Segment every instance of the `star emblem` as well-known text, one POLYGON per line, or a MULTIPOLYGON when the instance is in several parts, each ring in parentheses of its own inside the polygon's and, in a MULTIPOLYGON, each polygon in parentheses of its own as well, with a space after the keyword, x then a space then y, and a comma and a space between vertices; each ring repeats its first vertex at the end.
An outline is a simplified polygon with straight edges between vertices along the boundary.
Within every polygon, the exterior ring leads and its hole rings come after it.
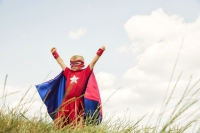
POLYGON ((70 78, 72 84, 73 82, 77 83, 77 79, 80 79, 74 75, 72 78, 70 78))

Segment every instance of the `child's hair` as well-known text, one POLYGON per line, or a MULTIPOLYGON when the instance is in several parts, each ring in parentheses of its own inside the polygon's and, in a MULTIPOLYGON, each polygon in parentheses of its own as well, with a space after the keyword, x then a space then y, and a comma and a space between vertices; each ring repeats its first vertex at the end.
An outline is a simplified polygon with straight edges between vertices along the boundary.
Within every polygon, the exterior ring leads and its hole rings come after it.
POLYGON ((84 62, 84 57, 80 55, 74 55, 70 58, 70 62, 72 59, 72 61, 76 60, 80 60, 84 62))

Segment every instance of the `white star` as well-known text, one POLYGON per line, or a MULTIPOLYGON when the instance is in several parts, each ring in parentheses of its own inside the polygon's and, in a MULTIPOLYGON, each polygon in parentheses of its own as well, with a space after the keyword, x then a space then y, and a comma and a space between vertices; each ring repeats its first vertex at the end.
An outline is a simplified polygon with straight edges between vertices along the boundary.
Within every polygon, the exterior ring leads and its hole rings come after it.
POLYGON ((70 78, 72 84, 73 82, 77 83, 77 79, 80 79, 74 75, 72 78, 70 78))

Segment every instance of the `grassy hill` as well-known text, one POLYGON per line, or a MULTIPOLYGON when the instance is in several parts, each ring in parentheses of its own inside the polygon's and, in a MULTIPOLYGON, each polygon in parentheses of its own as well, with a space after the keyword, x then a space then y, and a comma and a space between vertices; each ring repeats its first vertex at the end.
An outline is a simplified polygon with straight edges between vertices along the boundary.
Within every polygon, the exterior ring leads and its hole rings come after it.
POLYGON ((25 108, 21 102, 15 108, 10 108, 4 103, 5 99, 8 94, 4 94, 5 90, 4 89, 3 95, 0 99, 4 102, 0 108, 0 133, 181 133, 185 132, 192 133, 200 133, 199 122, 198 122, 200 117, 199 104, 200 88, 196 87, 199 82, 199 80, 191 86, 189 82, 187 87, 183 89, 183 92, 179 99, 175 102, 173 107, 168 107, 171 100, 176 87, 177 82, 174 86, 174 89, 170 92, 168 97, 166 97, 163 104, 159 115, 157 120, 157 124, 153 125, 141 125, 141 121, 147 116, 145 115, 138 120, 134 121, 127 121, 123 120, 123 118, 113 121, 111 117, 98 125, 92 124, 87 124, 83 126, 76 126, 76 127, 69 125, 62 129, 56 129, 53 125, 53 121, 48 119, 48 117, 40 114, 34 116, 28 116, 30 109, 25 108), (163 121, 163 118, 169 110, 171 111, 167 121, 163 121))

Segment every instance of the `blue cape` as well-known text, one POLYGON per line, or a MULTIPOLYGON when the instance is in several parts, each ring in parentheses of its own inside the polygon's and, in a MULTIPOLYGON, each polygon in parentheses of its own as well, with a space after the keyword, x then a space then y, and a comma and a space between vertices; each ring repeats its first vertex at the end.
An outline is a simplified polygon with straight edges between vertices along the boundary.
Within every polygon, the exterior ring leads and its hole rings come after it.
MULTIPOLYGON (((65 93, 65 89, 67 80, 64 76, 62 71, 60 74, 53 79, 49 81, 36 85, 35 85, 40 96, 47 108, 48 112, 48 113, 53 120, 56 118, 57 111, 60 106, 61 106, 65 93)), ((86 118, 91 117, 97 121, 97 123, 100 123, 102 120, 102 112, 100 96, 97 83, 93 73, 93 71, 87 80, 87 83, 84 90, 83 95, 86 93, 88 95, 83 97, 84 101, 84 117, 86 121, 86 118), (94 98, 94 94, 96 97, 98 98, 94 98)))

